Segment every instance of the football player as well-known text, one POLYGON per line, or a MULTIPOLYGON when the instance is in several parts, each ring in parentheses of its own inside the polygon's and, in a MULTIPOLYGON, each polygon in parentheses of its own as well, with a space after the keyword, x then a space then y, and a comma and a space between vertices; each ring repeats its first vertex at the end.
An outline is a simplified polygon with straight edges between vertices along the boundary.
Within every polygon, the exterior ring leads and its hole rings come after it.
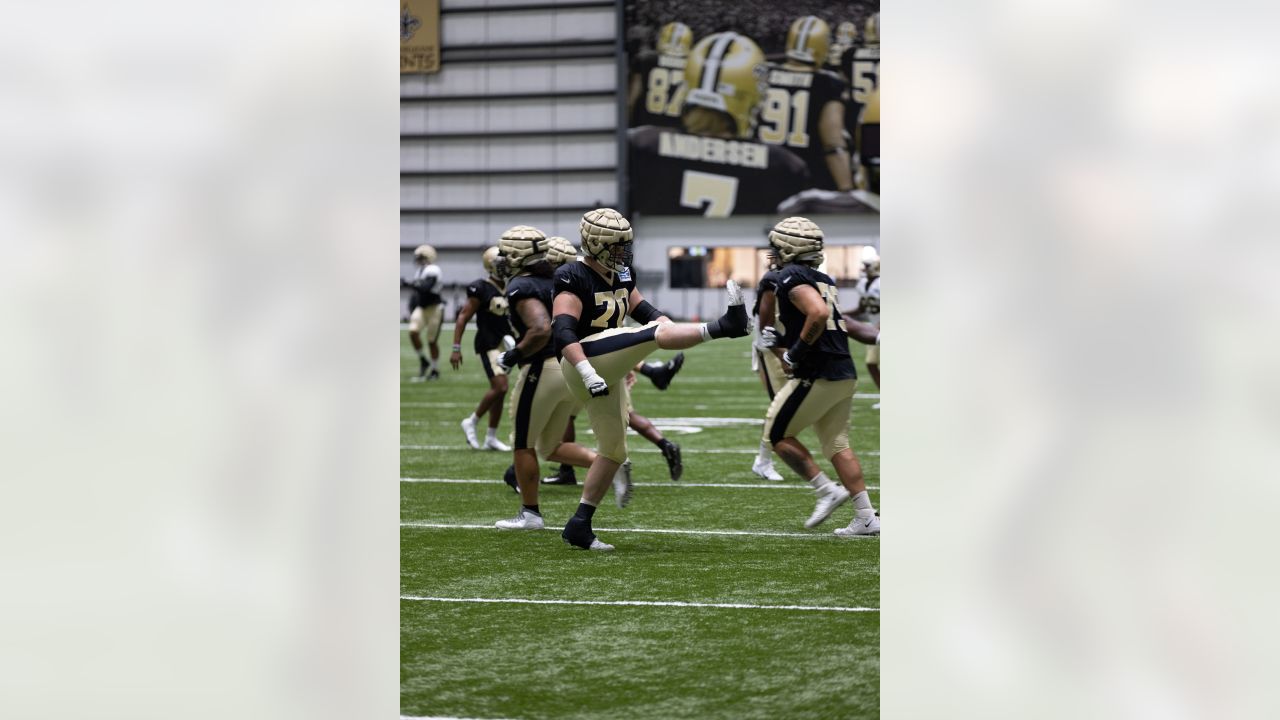
POLYGON ((879 13, 873 13, 865 22, 862 46, 855 44, 845 50, 841 62, 841 70, 849 85, 849 99, 846 114, 847 130, 851 136, 856 136, 859 119, 872 94, 879 86, 879 62, 880 58, 879 35, 879 13))
POLYGON ((880 144, 879 121, 880 89, 878 85, 869 96, 867 104, 862 113, 858 127, 859 171, 857 184, 862 188, 878 195, 880 191, 880 144))
POLYGON ((411 343, 420 360, 419 380, 425 379, 432 380, 440 378, 437 368, 439 354, 438 341, 443 315, 443 303, 438 289, 442 273, 436 263, 437 251, 431 245, 421 245, 414 250, 414 261, 417 268, 413 280, 401 279, 401 286, 414 289, 410 299, 410 314, 409 335, 411 343), (424 354, 422 335, 425 329, 430 355, 424 354))
POLYGON ((809 169, 801 158, 781 146, 755 143, 755 131, 767 70, 764 54, 750 38, 727 31, 704 38, 692 49, 685 72, 686 93, 681 113, 682 132, 651 125, 629 130, 629 159, 632 176, 645 179, 644 184, 632 183, 632 206, 638 213, 693 214, 723 218, 734 214, 773 213, 783 200, 810 186, 809 169))
POLYGON ((510 447, 496 437, 508 384, 505 370, 497 365, 503 338, 509 331, 505 283, 498 268, 499 250, 497 246, 486 249, 482 255, 482 264, 488 276, 473 281, 466 289, 467 300, 459 312, 455 325, 450 363, 454 370, 460 370, 462 363, 461 340, 466 327, 474 315, 476 321, 477 331, 472 348, 478 357, 491 386, 474 411, 460 423, 468 445, 475 449, 510 451, 510 447), (487 412, 489 416, 488 431, 483 445, 477 440, 476 427, 478 420, 487 412))
MULTIPOLYGON (((683 350, 712 339, 749 335, 749 321, 740 291, 732 280, 727 283, 730 305, 721 317, 709 323, 674 323, 645 299, 636 287, 631 268, 633 232, 629 221, 614 209, 604 208, 586 212, 580 224, 584 260, 565 264, 555 271, 555 288, 553 332, 565 379, 575 396, 585 404, 598 445, 596 458, 588 470, 579 507, 562 532, 563 540, 579 548, 606 551, 614 548, 598 540, 590 526, 595 509, 627 458, 625 398, 620 382, 636 363, 657 349, 683 350), (640 328, 623 326, 628 315, 641 324, 640 328)), ((619 496, 630 493, 627 486, 619 496)))
MULTIPOLYGON (((777 275, 780 267, 776 253, 769 247, 769 269, 761 278, 756 289, 756 296, 753 312, 756 318, 757 337, 753 343, 753 370, 757 371, 770 402, 787 381, 781 359, 782 349, 775 350, 776 340, 770 343, 770 332, 776 333, 776 303, 775 296, 777 275)), ((774 467, 772 445, 766 436, 762 436, 759 450, 752 466, 752 472, 766 480, 775 481, 785 480, 774 467)))
POLYGON ((768 237, 782 264, 776 283, 777 313, 789 344, 781 359, 791 377, 774 398, 768 410, 764 430, 776 452, 795 471, 810 482, 817 496, 817 504, 804 526, 811 529, 824 521, 842 504, 853 498, 856 514, 848 527, 835 530, 837 536, 879 535, 881 525, 867 493, 861 467, 848 442, 848 426, 856 380, 856 374, 837 302, 838 293, 834 280, 817 269, 823 259, 823 233, 817 225, 802 217, 790 217, 778 222, 768 237), (825 457, 830 460, 843 487, 833 483, 818 467, 809 451, 797 438, 802 430, 813 426, 825 457))
POLYGON ((546 236, 534 227, 516 226, 503 233, 498 245, 512 275, 506 286, 510 322, 518 337, 516 346, 499 356, 497 364, 505 370, 521 367, 509 407, 513 420, 513 458, 522 507, 514 519, 497 521, 496 528, 514 530, 542 529, 545 525, 538 506, 539 474, 538 457, 587 468, 596 458, 594 452, 576 443, 562 441, 568 419, 576 413, 579 402, 569 393, 551 343, 552 267, 547 258, 549 247, 546 236))
POLYGON ((688 56, 693 43, 693 32, 687 25, 679 22, 665 24, 660 30, 657 43, 657 54, 641 58, 633 68, 628 91, 628 109, 631 127, 653 125, 679 128, 684 91, 683 79, 688 56))
POLYGON ((794 20, 788 33, 784 65, 769 71, 767 95, 761 111, 758 133, 759 140, 770 145, 786 147, 804 159, 808 166, 813 187, 828 190, 848 191, 854 188, 845 124, 845 108, 843 101, 846 91, 845 81, 835 73, 822 69, 827 59, 830 43, 829 25, 818 17, 810 15, 794 20))
POLYGON ((843 74, 842 62, 845 51, 857 45, 857 27, 855 23, 848 21, 844 21, 837 26, 834 40, 828 53, 825 63, 827 71, 843 74))
MULTIPOLYGON (((880 325, 880 258, 874 247, 868 246, 863 249, 863 274, 855 286, 855 292, 858 297, 858 308, 852 314, 855 319, 868 323, 878 329, 880 325)), ((879 344, 868 346, 866 356, 867 369, 878 389, 880 387, 879 344)), ((878 410, 880 406, 878 402, 873 408, 878 410)))

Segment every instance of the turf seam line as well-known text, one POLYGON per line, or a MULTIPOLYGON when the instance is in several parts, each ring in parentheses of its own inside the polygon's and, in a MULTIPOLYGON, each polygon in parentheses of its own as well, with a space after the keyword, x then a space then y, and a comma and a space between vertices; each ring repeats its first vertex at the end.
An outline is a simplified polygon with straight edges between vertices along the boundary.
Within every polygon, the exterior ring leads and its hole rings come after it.
POLYGON ((619 601, 509 598, 452 598, 428 596, 401 595, 401 600, 409 601, 467 603, 512 604, 581 605, 711 608, 720 609, 758 609, 804 611, 857 612, 879 612, 880 608, 868 607, 819 606, 793 605, 769 605, 738 603, 709 603, 674 601, 619 601))
MULTIPOLYGON (((794 483, 787 484, 739 483, 700 483, 660 481, 660 482, 635 483, 636 487, 646 488, 691 487, 752 489, 787 490, 801 490, 812 491, 811 486, 794 483)), ((399 480, 404 483, 433 484, 478 484, 497 485, 499 481, 491 479, 431 478, 403 478, 399 480)), ((873 485, 866 485, 868 490, 879 490, 881 486, 873 485)))

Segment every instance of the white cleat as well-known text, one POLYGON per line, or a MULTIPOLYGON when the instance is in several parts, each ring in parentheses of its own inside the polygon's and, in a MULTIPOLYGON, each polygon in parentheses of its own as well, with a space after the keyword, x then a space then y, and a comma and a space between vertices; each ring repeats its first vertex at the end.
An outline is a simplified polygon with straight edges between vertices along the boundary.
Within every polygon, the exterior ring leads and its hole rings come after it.
MULTIPOLYGON (((631 479, 631 461, 627 460, 620 466, 613 479, 613 487, 616 503, 619 508, 625 508, 630 501, 632 495, 633 485, 631 479)), ((610 545, 608 549, 613 549, 610 545)))
POLYGON ((836 529, 833 534, 840 537, 875 536, 880 535, 880 519, 873 515, 868 517, 861 517, 855 516, 847 527, 836 529))
POLYGON ((504 335, 501 341, 501 346, 505 352, 514 349, 517 343, 511 335, 504 335))
POLYGON ((483 445, 483 449, 505 452, 509 452, 511 448, 496 437, 487 437, 483 445))
POLYGON ((807 528, 813 528, 825 521, 838 507, 846 502, 851 498, 851 494, 844 487, 831 483, 825 491, 820 493, 813 513, 803 525, 807 528))
POLYGON ((761 463, 758 458, 753 464, 752 468, 752 472, 765 480, 772 481, 783 481, 784 477, 777 472, 771 460, 761 463))
POLYGON ((543 518, 539 515, 528 511, 522 508, 515 518, 508 520, 500 520, 495 523, 495 528, 507 530, 540 530, 545 528, 543 518))
POLYGON ((726 290, 728 294, 728 305, 744 305, 745 303, 743 292, 735 280, 731 279, 726 282, 726 290))
POLYGON ((614 550, 615 546, 602 542, 597 538, 592 540, 589 550, 594 551, 609 552, 614 550))
POLYGON ((874 404, 873 403, 872 409, 876 410, 880 410, 881 408, 881 404, 882 403, 878 402, 874 404))
POLYGON ((465 435, 467 443, 472 449, 480 449, 481 445, 477 439, 475 422, 469 417, 460 423, 465 435))

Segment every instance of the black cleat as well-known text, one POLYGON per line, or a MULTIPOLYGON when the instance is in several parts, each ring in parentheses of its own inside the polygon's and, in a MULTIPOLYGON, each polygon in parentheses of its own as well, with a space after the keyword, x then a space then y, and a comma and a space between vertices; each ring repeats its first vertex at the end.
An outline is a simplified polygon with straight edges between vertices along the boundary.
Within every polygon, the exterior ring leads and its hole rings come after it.
POLYGON ((519 493, 519 489, 516 478, 516 473, 513 465, 510 465, 505 472, 503 479, 506 484, 511 487, 514 492, 519 493))
POLYGON ((430 367, 430 364, 426 358, 420 356, 420 369, 418 377, 421 378, 425 378, 427 374, 430 367))
POLYGON ((571 467, 567 472, 562 470, 553 475, 543 478, 541 482, 545 485, 565 485, 570 486, 578 484, 575 473, 571 467))
POLYGON ((427 376, 427 380, 437 380, 441 377, 438 371, 433 369, 427 376))
POLYGON ((665 390, 670 384, 672 380, 682 367, 684 360, 684 353, 680 352, 676 356, 666 363, 651 369, 648 376, 658 390, 665 390))
POLYGON ((662 454, 668 465, 672 481, 679 481, 683 472, 682 459, 680 446, 674 443, 669 442, 662 446, 662 454))

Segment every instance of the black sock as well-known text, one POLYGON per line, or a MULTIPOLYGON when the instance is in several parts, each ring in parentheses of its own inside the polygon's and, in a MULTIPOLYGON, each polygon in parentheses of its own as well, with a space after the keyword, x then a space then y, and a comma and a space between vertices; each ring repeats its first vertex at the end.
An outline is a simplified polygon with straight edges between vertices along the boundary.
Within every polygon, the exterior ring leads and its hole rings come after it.
POLYGON ((642 363, 639 372, 643 375, 647 377, 652 377, 654 372, 655 372, 655 368, 651 366, 647 363, 642 363))
POLYGON ((564 475, 570 475, 574 474, 574 467, 568 464, 562 463, 559 469, 559 474, 564 475))
POLYGON ((668 439, 664 438, 658 442, 657 445, 661 450, 666 451, 670 451, 675 445, 668 439))
POLYGON ((589 523, 593 517, 596 507, 580 502, 575 515, 589 523))
POLYGON ((540 515, 539 504, 532 505, 522 504, 522 508, 527 511, 531 512, 535 514, 540 515))

